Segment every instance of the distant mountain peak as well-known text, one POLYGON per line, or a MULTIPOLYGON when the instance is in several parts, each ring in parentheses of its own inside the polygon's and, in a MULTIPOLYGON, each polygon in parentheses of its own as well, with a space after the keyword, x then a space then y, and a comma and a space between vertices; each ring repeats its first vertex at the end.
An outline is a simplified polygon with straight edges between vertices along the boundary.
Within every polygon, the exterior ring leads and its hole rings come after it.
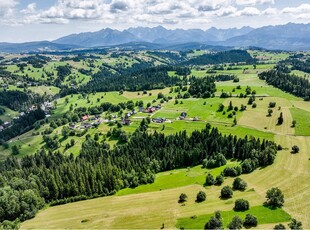
POLYGON ((268 49, 297 50, 310 50, 310 24, 305 24, 289 23, 285 25, 271 25, 255 29, 248 26, 238 28, 220 29, 213 27, 207 30, 195 29, 167 29, 163 26, 149 27, 134 27, 121 31, 107 27, 95 32, 86 32, 65 36, 51 42, 41 42, 16 44, 8 43, 0 43, 0 52, 19 52, 36 51, 45 49, 56 50, 75 48, 107 47, 116 46, 124 47, 123 44, 132 44, 129 46, 140 48, 144 46, 156 48, 171 47, 185 48, 196 47, 220 46, 241 47, 260 47, 268 49))

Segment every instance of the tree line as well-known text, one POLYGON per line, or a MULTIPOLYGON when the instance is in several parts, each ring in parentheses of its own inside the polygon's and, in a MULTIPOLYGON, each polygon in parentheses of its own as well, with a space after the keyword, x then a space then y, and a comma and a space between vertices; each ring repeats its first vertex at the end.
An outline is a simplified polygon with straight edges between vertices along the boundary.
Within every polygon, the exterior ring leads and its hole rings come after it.
POLYGON ((308 79, 291 74, 284 73, 280 71, 275 70, 271 70, 269 71, 263 72, 258 75, 260 79, 264 80, 269 84, 274 86, 284 91, 292 94, 296 96, 301 97, 308 101, 310 100, 310 83, 308 79))

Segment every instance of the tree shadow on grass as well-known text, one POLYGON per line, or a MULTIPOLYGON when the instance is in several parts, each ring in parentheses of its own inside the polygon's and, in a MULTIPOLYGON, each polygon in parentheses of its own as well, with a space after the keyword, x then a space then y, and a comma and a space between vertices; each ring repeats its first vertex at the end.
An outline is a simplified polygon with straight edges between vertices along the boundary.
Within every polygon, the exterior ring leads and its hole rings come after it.
POLYGON ((266 201, 265 203, 264 201, 263 206, 271 210, 276 210, 280 208, 281 210, 281 207, 272 205, 269 205, 266 201))

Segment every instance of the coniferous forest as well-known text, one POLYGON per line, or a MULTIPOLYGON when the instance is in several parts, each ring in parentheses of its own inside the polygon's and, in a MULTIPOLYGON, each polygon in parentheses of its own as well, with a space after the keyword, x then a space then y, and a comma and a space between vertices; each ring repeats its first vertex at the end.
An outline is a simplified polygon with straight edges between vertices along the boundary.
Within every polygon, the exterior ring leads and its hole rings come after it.
POLYGON ((227 159, 237 159, 244 162, 236 171, 240 174, 243 170, 246 174, 258 167, 262 167, 272 164, 277 152, 275 143, 252 138, 238 138, 232 135, 224 136, 219 133, 217 129, 207 125, 204 130, 193 132, 189 137, 185 131, 174 135, 167 136, 158 133, 150 134, 139 131, 135 132, 128 143, 111 150, 107 144, 97 142, 90 138, 84 142, 79 156, 75 157, 49 153, 42 150, 32 156, 27 156, 19 160, 13 157, 7 159, 0 167, 1 172, 0 183, 2 188, 0 192, 1 211, 0 221, 7 220, 13 221, 17 218, 24 220, 32 217, 45 203, 58 204, 94 197, 110 195, 122 188, 129 187, 135 187, 139 185, 154 182, 156 172, 201 164, 204 159, 212 159, 218 154, 222 154, 227 159))
POLYGON ((259 78, 263 80, 266 80, 267 83, 272 85, 284 91, 292 94, 296 96, 301 97, 308 101, 310 100, 310 83, 308 79, 279 71, 273 70, 269 70, 271 71, 264 72, 259 74, 259 78))

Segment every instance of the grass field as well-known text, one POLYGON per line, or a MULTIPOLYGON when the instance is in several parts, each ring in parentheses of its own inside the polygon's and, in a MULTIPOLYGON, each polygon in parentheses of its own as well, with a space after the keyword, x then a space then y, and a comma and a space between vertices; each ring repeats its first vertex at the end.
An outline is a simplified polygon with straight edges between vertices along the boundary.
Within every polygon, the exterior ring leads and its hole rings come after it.
MULTIPOLYGON (((249 209, 249 210, 244 212, 228 211, 221 212, 223 227, 227 228, 226 227, 234 216, 238 216, 244 220, 246 214, 250 214, 254 215, 257 219, 259 225, 264 224, 289 222, 291 217, 291 216, 281 209, 272 210, 266 207, 262 206, 256 206, 249 209)), ((187 217, 189 218, 179 218, 177 224, 177 228, 192 229, 203 229, 205 224, 214 214, 209 214, 205 215, 202 215, 195 218, 187 217)))
POLYGON ((171 171, 159 173, 156 176, 155 182, 152 184, 142 185, 135 188, 127 188, 119 191, 116 195, 121 196, 125 195, 142 193, 149 192, 159 191, 195 184, 203 186, 207 173, 211 173, 214 177, 220 174, 225 167, 230 166, 235 166, 240 164, 234 161, 235 162, 230 161, 224 166, 214 169, 204 169, 201 165, 190 168, 173 170, 171 171))
POLYGON ((301 109, 295 108, 290 108, 290 111, 294 120, 296 121, 295 134, 295 135, 302 136, 310 136, 310 112, 301 109))
POLYGON ((28 89, 35 93, 37 93, 41 95, 47 94, 48 95, 55 95, 59 93, 60 91, 61 90, 57 87, 51 86, 36 86, 32 87, 29 87, 28 89))
POLYGON ((0 118, 3 122, 12 121, 14 117, 18 116, 19 114, 19 113, 13 110, 9 109, 9 108, 4 106, 0 106, 0 107, 4 109, 5 111, 3 115, 0 115, 0 118))

